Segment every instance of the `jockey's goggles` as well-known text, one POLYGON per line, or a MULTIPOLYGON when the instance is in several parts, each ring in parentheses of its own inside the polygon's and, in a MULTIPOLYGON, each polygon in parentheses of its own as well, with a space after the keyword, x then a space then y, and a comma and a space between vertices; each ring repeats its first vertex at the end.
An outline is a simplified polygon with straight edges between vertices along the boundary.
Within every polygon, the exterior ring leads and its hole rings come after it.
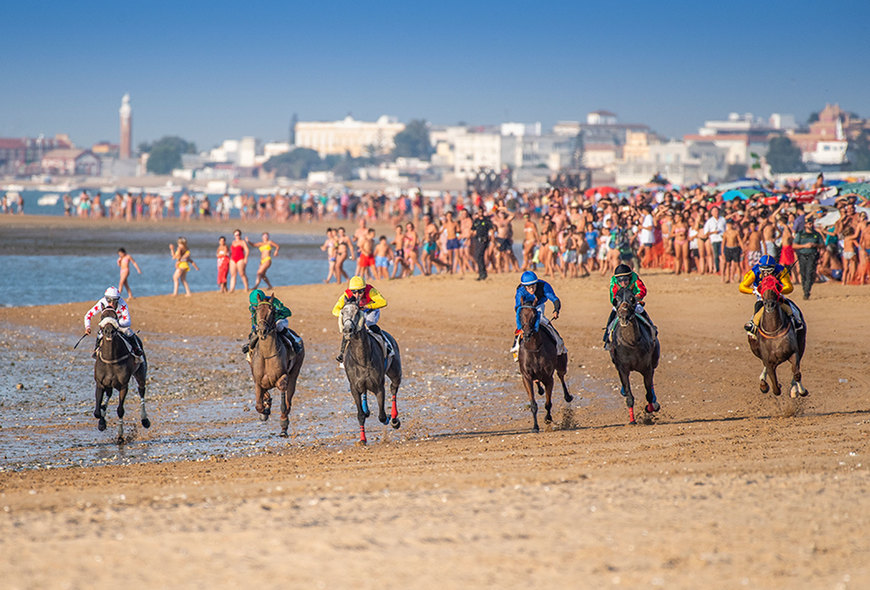
POLYGON ((351 290, 352 293, 356 295, 360 295, 364 294, 365 290, 366 289, 358 289, 354 290, 351 290))

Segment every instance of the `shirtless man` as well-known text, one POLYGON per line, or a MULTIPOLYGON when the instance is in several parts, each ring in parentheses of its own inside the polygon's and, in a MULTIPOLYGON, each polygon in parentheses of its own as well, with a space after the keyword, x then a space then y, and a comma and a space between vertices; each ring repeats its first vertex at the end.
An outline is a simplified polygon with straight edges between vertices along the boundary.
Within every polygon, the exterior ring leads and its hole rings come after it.
POLYGON ((492 222, 496 229, 497 234, 494 267, 501 272, 508 272, 512 270, 519 271, 520 269, 519 264, 513 252, 513 229, 511 224, 515 217, 514 213, 509 213, 505 206, 500 206, 498 210, 497 214, 493 216, 492 222))
POLYGON ((393 252, 388 241, 386 236, 382 235, 378 241, 374 248, 375 266, 375 273, 378 279, 387 280, 390 278, 389 274, 389 263, 393 256, 393 252))
POLYGON ((367 273, 373 281, 378 278, 375 273, 374 243, 375 229, 367 229, 365 236, 359 244, 360 250, 358 264, 358 276, 361 276, 365 281, 367 273))
POLYGON ((530 270, 534 265, 533 261, 535 248, 538 244, 539 238, 538 230, 536 224, 531 220, 530 216, 527 212, 524 216, 524 225, 523 232, 524 236, 523 247, 523 264, 521 270, 530 270))
POLYGON ((762 256, 762 236, 755 219, 751 217, 748 222, 748 234, 745 239, 746 261, 746 266, 741 270, 744 272, 758 264, 762 256))
POLYGON ((724 263, 722 278, 722 283, 730 283, 734 280, 739 280, 742 275, 740 265, 742 257, 742 240, 738 231, 734 220, 728 220, 726 223, 726 229, 722 236, 724 263))
POLYGON ((467 209, 463 208, 459 214, 459 238, 460 242, 459 257, 460 274, 466 271, 472 272, 476 271, 472 262, 472 255, 471 251, 472 243, 472 226, 473 220, 467 209))
POLYGON ((123 295, 123 289, 126 287, 128 295, 128 300, 133 298, 132 292, 130 289, 128 279, 130 272, 130 263, 135 268, 138 274, 142 274, 138 265, 134 259, 128 254, 124 248, 118 248, 118 258, 117 263, 120 268, 120 276, 118 290, 119 294, 123 295))
POLYGON ((445 220, 441 229, 445 233, 446 241, 445 245, 448 267, 448 272, 453 273, 459 271, 459 259, 460 241, 458 237, 459 225, 454 219, 453 211, 447 211, 445 215, 445 220))
POLYGON ((437 247, 437 242, 439 234, 439 229, 429 214, 423 215, 424 237, 420 259, 424 274, 428 275, 432 274, 432 264, 445 268, 448 266, 436 257, 437 247))
MULTIPOLYGON (((353 234, 353 243, 356 244, 358 257, 361 256, 361 245, 368 237, 368 231, 366 219, 364 216, 359 219, 358 227, 353 234)), ((358 259, 355 275, 361 276, 361 261, 358 259)))

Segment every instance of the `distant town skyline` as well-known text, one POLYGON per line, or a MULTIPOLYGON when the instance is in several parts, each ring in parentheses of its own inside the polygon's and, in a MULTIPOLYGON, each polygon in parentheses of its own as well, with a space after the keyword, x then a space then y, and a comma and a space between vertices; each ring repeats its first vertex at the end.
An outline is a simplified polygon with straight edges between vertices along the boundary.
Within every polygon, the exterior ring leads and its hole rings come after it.
POLYGON ((870 20, 870 3, 854 1, 825 4, 812 2, 758 3, 740 0, 721 6, 695 2, 647 3, 566 3, 538 5, 511 1, 463 3, 448 0, 433 6, 388 1, 371 5, 337 2, 325 9, 318 3, 273 2, 233 3, 219 1, 175 3, 159 0, 143 5, 91 2, 6 3, 0 10, 6 43, 0 67, 0 138, 67 133, 78 146, 89 146, 101 140, 119 143, 118 110, 122 95, 130 93, 134 122, 133 145, 175 134, 206 150, 227 138, 254 136, 264 140, 287 140, 292 114, 303 120, 338 120, 351 112, 356 119, 373 120, 385 114, 406 122, 419 117, 437 125, 541 121, 546 128, 561 120, 583 120, 588 112, 602 108, 617 113, 621 122, 643 123, 668 138, 695 132, 707 119, 725 119, 730 111, 766 117, 775 112, 793 114, 799 123, 829 102, 870 117, 870 79, 864 73, 870 53, 870 39, 856 28, 870 20))

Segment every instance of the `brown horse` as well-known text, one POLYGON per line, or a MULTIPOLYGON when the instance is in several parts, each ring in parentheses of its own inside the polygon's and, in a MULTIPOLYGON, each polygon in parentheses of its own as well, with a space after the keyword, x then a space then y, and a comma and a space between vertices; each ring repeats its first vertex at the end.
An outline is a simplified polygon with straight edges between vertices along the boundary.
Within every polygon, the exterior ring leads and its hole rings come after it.
POLYGON ((281 436, 288 437, 289 415, 299 373, 306 354, 301 339, 293 333, 300 343, 300 349, 297 353, 280 337, 277 331, 274 309, 271 296, 263 298, 258 295, 258 302, 256 310, 258 343, 250 352, 250 363, 256 394, 256 409, 262 421, 266 421, 270 415, 272 399, 269 390, 276 387, 281 393, 281 436))
POLYGON ((749 334, 749 346, 754 355, 762 360, 764 367, 760 377, 760 391, 765 394, 769 391, 768 380, 775 396, 780 396, 781 388, 776 375, 776 370, 779 365, 787 361, 791 364, 793 378, 790 390, 790 397, 805 396, 810 392, 802 385, 800 363, 805 350, 806 340, 806 321, 802 330, 798 331, 781 307, 783 302, 782 285, 775 276, 766 276, 759 285, 763 307, 763 312, 759 328, 755 337, 749 334))
POLYGON ((124 405, 131 377, 136 378, 140 400, 140 418, 142 426, 148 429, 151 424, 146 412, 145 393, 147 362, 144 356, 139 361, 133 356, 130 345, 121 334, 115 310, 108 308, 101 312, 99 327, 101 336, 94 366, 94 376, 96 384, 94 417, 99 420, 98 429, 103 432, 106 428, 106 416, 108 404, 114 388, 119 391, 117 414, 119 419, 118 442, 124 442, 124 405))
POLYGON ((543 334, 543 330, 539 330, 538 311, 534 306, 522 305, 519 314, 523 334, 518 355, 518 362, 524 385, 530 400, 530 408, 533 418, 533 432, 539 432, 537 416, 538 407, 534 395, 536 386, 539 395, 545 395, 546 424, 552 423, 551 409, 552 405, 551 397, 554 383, 553 372, 557 373, 562 385, 565 401, 570 403, 574 399, 569 393, 564 378, 567 368, 567 354, 557 355, 555 342, 549 334, 543 334))

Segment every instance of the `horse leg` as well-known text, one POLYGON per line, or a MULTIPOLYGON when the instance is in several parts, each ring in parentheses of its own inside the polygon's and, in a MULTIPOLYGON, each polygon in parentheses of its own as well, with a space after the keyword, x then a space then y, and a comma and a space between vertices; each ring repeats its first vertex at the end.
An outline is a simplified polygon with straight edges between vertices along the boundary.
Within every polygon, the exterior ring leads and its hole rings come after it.
POLYGON ((97 383, 95 391, 95 407, 93 415, 99 420, 98 429, 103 432, 106 428, 105 413, 105 407, 103 398, 104 396, 104 388, 97 383))
POLYGON ((544 382, 545 388, 545 411, 546 409, 545 422, 546 424, 550 424, 553 422, 551 413, 552 403, 551 399, 552 397, 552 392, 554 381, 551 374, 544 382))
POLYGON ((365 394, 365 390, 361 391, 351 389, 352 395, 357 408, 357 415, 360 428, 360 436, 359 443, 365 445, 367 441, 365 430, 365 420, 368 415, 367 408, 364 408, 363 397, 365 394))
POLYGON ((256 411, 260 414, 260 420, 265 422, 268 418, 270 413, 271 401, 271 397, 268 393, 268 391, 263 388, 258 384, 255 384, 255 400, 256 398, 255 407, 256 411))
POLYGON ((557 374, 561 383, 563 391, 564 396, 564 400, 569 403, 573 400, 573 396, 570 395, 564 378, 567 370, 567 355, 561 355, 557 364, 557 374))
POLYGON ((385 402, 385 383, 382 381, 376 393, 376 396, 378 404, 378 419, 381 424, 387 424, 388 420, 386 413, 385 402))
POLYGON ((766 366, 764 366, 762 372, 759 377, 760 381, 760 389, 761 393, 767 393, 770 389, 769 385, 767 381, 768 370, 766 366))
POLYGON ((288 437, 289 419, 289 415, 291 408, 292 398, 295 392, 295 380, 291 378, 289 374, 283 376, 280 390, 281 392, 281 412, 280 425, 281 431, 280 436, 284 437, 288 437))
POLYGON ((530 401, 530 409, 533 419, 533 432, 539 432, 539 427, 537 417, 538 406, 535 400, 534 387, 531 379, 524 376, 523 381, 526 390, 530 401))
POLYGON ((806 396, 808 392, 801 383, 801 378, 800 359, 796 351, 789 359, 791 366, 793 375, 791 388, 790 389, 790 397, 794 398, 798 395, 802 396, 806 396))
POLYGON ((767 367, 768 370, 769 380, 773 389, 773 395, 777 396, 781 395, 781 389, 776 373, 776 366, 772 365, 767 367))
POLYGON ((391 384, 390 388, 391 392, 391 405, 390 424, 394 429, 398 429, 402 425, 398 418, 397 399, 397 394, 400 382, 398 378, 391 378, 391 384))
POLYGON ((119 391, 119 396, 117 409, 117 413, 119 420, 117 441, 119 445, 124 442, 124 420, 125 410, 124 405, 129 386, 129 383, 123 386, 119 391))
POLYGON ((626 405, 629 409, 630 424, 636 424, 636 421, 634 413, 634 398, 632 394, 629 375, 629 371, 618 370, 621 383, 621 388, 620 392, 625 398, 626 405))
POLYGON ((653 413, 660 410, 660 405, 657 400, 654 390, 653 377, 654 379, 654 371, 650 368, 644 375, 644 383, 646 391, 646 398, 647 402, 646 411, 648 413, 653 413))
POLYGON ((143 427, 150 428, 151 422, 147 415, 145 395, 145 376, 141 365, 139 370, 134 374, 138 384, 138 392, 140 399, 140 420, 143 427))

